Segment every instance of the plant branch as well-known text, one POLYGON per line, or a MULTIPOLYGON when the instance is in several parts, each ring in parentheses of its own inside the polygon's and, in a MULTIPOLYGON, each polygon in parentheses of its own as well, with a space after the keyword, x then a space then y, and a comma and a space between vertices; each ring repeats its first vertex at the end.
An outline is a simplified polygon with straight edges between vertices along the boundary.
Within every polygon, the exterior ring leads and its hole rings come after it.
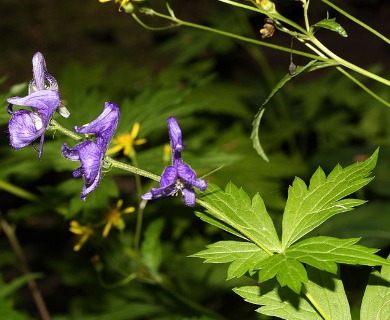
POLYGON ((291 52, 296 55, 303 56, 308 58, 322 61, 326 61, 327 59, 305 52, 297 50, 293 50, 289 47, 285 47, 262 41, 245 37, 240 35, 217 29, 181 20, 174 16, 170 15, 163 14, 152 9, 145 9, 145 13, 149 15, 154 15, 161 18, 171 21, 175 23, 179 26, 181 25, 190 27, 221 35, 242 41, 250 43, 275 49, 281 51, 290 53, 291 52))
MULTIPOLYGON (((26 257, 13 229, 4 218, 0 214, 0 225, 10 244, 15 254, 19 260, 21 264, 21 270, 23 274, 30 274, 31 272, 29 269, 26 257)), ((39 313, 42 320, 49 320, 51 318, 43 298, 36 282, 33 278, 27 282, 27 283, 32 295, 34 301, 39 313)))

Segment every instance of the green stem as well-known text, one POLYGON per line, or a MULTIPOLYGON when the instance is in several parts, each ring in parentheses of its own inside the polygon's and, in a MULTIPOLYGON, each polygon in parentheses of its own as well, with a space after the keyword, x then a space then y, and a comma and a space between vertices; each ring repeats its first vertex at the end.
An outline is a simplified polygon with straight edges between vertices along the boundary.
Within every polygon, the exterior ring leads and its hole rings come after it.
POLYGON ((228 217, 222 212, 208 203, 202 200, 197 198, 196 201, 197 203, 206 209, 213 212, 213 214, 219 218, 222 221, 232 226, 234 225, 234 228, 264 251, 271 256, 273 255, 273 252, 271 251, 255 238, 248 234, 244 228, 240 228, 235 222, 228 217))
POLYGON ((345 66, 345 67, 363 75, 374 80, 384 84, 388 86, 390 86, 390 81, 370 72, 347 61, 343 59, 335 54, 325 46, 316 38, 313 35, 310 39, 311 42, 325 54, 339 64, 345 66))
POLYGON ((81 136, 70 130, 66 128, 59 124, 56 120, 52 119, 50 122, 50 128, 49 126, 48 130, 58 131, 74 140, 79 141, 83 139, 81 136))
POLYGON ((250 6, 239 3, 229 0, 218 0, 218 1, 248 10, 264 14, 270 17, 271 18, 276 19, 285 23, 300 31, 301 33, 306 34, 306 30, 299 25, 292 21, 277 13, 268 12, 265 10, 260 9, 262 8, 250 6))
POLYGON ((277 45, 254 39, 249 38, 221 30, 201 25, 181 20, 173 16, 166 15, 155 11, 153 9, 149 9, 145 12, 150 15, 154 15, 167 20, 174 22, 179 26, 180 25, 186 26, 218 34, 235 39, 258 45, 263 46, 290 53, 291 52, 296 55, 303 56, 308 58, 322 61, 326 61, 327 59, 305 52, 297 50, 291 50, 291 48, 277 45))
POLYGON ((306 31, 309 33, 310 31, 310 26, 308 14, 308 11, 310 0, 307 0, 304 4, 304 18, 306 31))
POLYGON ((334 4, 327 0, 320 0, 337 11, 354 22, 362 27, 375 35, 387 43, 390 44, 390 39, 386 37, 371 27, 361 21, 353 16, 349 14, 334 4))
POLYGON ((105 156, 105 161, 113 167, 114 167, 127 171, 131 172, 137 175, 143 176, 152 180, 159 182, 160 180, 160 176, 151 173, 142 169, 140 169, 131 165, 123 163, 113 159, 111 157, 105 156))
POLYGON ((390 103, 385 100, 381 97, 379 96, 362 83, 357 79, 350 74, 342 68, 341 67, 337 67, 337 70, 344 74, 344 75, 360 87, 370 95, 388 107, 390 107, 390 103))
MULTIPOLYGON (((144 201, 145 200, 141 200, 142 186, 140 177, 137 173, 135 176, 136 192, 137 192, 138 206, 136 224, 134 239, 134 250, 138 253, 139 251, 143 220, 144 206, 141 205, 142 201, 144 201)), ((139 164, 138 164, 136 152, 134 150, 134 154, 131 157, 132 160, 135 167, 139 167, 139 164)))

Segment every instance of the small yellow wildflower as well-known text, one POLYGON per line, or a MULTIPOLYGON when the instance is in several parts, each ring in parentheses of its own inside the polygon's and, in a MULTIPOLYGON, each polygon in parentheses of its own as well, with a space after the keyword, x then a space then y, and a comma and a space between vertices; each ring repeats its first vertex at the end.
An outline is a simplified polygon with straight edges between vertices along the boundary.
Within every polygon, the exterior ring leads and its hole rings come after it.
POLYGON ((102 235, 105 239, 109 233, 113 225, 114 226, 118 229, 122 231, 125 227, 125 223, 121 216, 125 214, 131 213, 135 211, 135 207, 128 207, 122 210, 121 209, 123 204, 123 200, 119 199, 115 207, 110 209, 107 214, 107 222, 104 228, 102 235))
POLYGON ((130 133, 122 133, 112 140, 112 143, 117 145, 107 150, 106 155, 110 155, 115 153, 121 150, 123 150, 123 154, 131 158, 135 156, 135 151, 134 146, 143 144, 147 142, 147 140, 143 138, 139 139, 135 139, 139 133, 140 125, 137 121, 133 126, 133 127, 130 133))
POLYGON ((93 230, 89 227, 80 225, 78 221, 74 220, 73 219, 70 223, 69 231, 70 231, 75 234, 80 236, 78 242, 74 245, 73 250, 75 251, 79 251, 93 233, 93 230))
MULTIPOLYGON (((134 6, 133 5, 130 1, 131 0, 115 0, 115 3, 120 3, 119 11, 121 11, 122 7, 125 11, 126 12, 132 12, 134 10, 134 6)), ((111 1, 112 0, 99 0, 99 2, 103 3, 111 1)))

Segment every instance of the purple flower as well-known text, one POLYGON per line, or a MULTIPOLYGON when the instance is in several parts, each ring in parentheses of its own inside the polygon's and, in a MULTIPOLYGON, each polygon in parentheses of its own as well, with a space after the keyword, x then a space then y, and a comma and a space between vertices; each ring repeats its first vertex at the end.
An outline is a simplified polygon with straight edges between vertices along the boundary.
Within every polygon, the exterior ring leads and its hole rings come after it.
POLYGON ((56 80, 47 72, 44 57, 39 51, 33 57, 32 61, 33 67, 33 78, 30 82, 29 87, 29 94, 24 97, 13 97, 6 99, 9 104, 7 110, 11 117, 8 128, 10 136, 10 144, 15 149, 20 149, 33 143, 36 139, 40 137, 40 146, 38 152, 38 157, 42 157, 44 138, 44 134, 55 111, 58 107, 62 116, 69 116, 69 112, 61 105, 58 90, 58 86, 56 80), (13 112, 13 105, 26 106, 32 109, 30 110, 21 109, 13 112))
POLYGON ((116 130, 119 120, 120 113, 117 104, 110 102, 106 102, 103 111, 95 120, 90 123, 80 127, 74 127, 74 129, 77 133, 86 134, 93 134, 95 137, 95 141, 87 140, 82 142, 71 148, 68 147, 66 143, 62 146, 61 151, 66 158, 73 161, 80 161, 81 166, 73 172, 73 177, 79 177, 83 176, 85 180, 85 184, 81 193, 81 199, 85 200, 87 195, 94 190, 99 185, 102 175, 102 170, 103 160, 109 144, 116 130))
POLYGON ((167 121, 172 151, 172 166, 167 166, 161 177, 160 184, 160 188, 152 188, 150 192, 142 195, 141 198, 147 200, 151 200, 166 196, 176 195, 180 191, 183 196, 183 201, 187 206, 195 206, 195 194, 194 187, 195 187, 204 192, 208 186, 205 180, 197 179, 196 174, 189 165, 183 163, 181 156, 181 151, 185 149, 182 139, 182 132, 176 118, 170 117, 167 121))

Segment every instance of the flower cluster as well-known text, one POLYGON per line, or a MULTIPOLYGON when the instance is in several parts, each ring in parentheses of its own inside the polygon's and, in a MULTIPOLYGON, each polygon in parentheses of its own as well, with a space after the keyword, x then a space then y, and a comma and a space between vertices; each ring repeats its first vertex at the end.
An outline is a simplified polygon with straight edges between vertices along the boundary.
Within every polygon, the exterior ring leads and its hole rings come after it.
POLYGON ((65 117, 69 116, 67 110, 61 105, 57 82, 47 71, 45 59, 41 53, 37 52, 33 57, 32 61, 33 69, 33 78, 29 85, 29 94, 24 97, 13 97, 6 99, 9 104, 7 110, 11 117, 8 128, 10 136, 10 144, 15 149, 20 149, 33 143, 36 139, 40 137, 40 146, 38 152, 39 159, 43 152, 44 134, 55 111, 60 108, 58 111, 65 117), (13 112, 13 105, 26 106, 31 108, 31 110, 21 109, 13 112))
MULTIPOLYGON (((133 146, 145 143, 147 139, 136 139, 139 131, 139 123, 135 124, 130 134, 124 134, 113 140, 116 146, 108 150, 109 145, 113 137, 119 122, 120 112, 119 108, 114 102, 106 102, 102 113, 94 120, 86 125, 73 127, 75 132, 86 135, 87 138, 71 148, 65 143, 61 149, 62 156, 70 160, 80 162, 81 166, 73 172, 73 177, 83 177, 85 181, 81 194, 81 199, 86 200, 87 195, 96 189, 102 179, 102 170, 105 155, 117 152, 123 149, 124 154, 132 158, 136 155, 133 146)), ((44 138, 44 134, 48 128, 53 115, 56 110, 62 115, 66 117, 70 114, 60 102, 57 81, 47 72, 45 59, 41 53, 37 52, 33 58, 33 78, 29 85, 29 94, 24 97, 14 97, 7 99, 9 104, 8 111, 11 115, 9 123, 10 145, 16 149, 20 149, 31 144, 40 137, 39 157, 42 157, 44 138), (13 112, 13 105, 29 106, 31 110, 21 109, 13 112)), ((159 188, 152 188, 150 192, 143 194, 142 199, 151 200, 166 196, 176 195, 180 191, 183 196, 183 201, 186 205, 195 206, 195 193, 194 188, 204 191, 207 187, 207 183, 203 180, 197 178, 196 174, 188 164, 184 163, 181 157, 181 152, 185 149, 182 139, 182 133, 176 118, 170 117, 167 122, 172 156, 172 165, 166 167, 161 177, 159 188)), ((108 224, 103 234, 107 235, 112 225, 119 227, 123 224, 120 215, 124 213, 132 212, 134 208, 121 211, 119 203, 114 213, 110 216, 108 224)))

